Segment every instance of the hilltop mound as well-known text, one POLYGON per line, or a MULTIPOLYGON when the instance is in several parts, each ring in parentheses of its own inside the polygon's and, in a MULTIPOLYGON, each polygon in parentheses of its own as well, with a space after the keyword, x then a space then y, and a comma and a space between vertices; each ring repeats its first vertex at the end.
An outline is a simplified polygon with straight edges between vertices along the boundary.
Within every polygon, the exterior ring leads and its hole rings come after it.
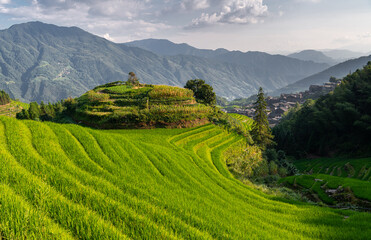
POLYGON ((162 85, 156 85, 140 84, 136 86, 129 85, 122 82, 115 82, 99 86, 87 92, 75 100, 74 105, 74 111, 72 115, 76 121, 80 121, 87 125, 102 128, 140 128, 163 127, 188 127, 200 125, 207 123, 209 118, 214 111, 212 107, 196 103, 191 90, 182 88, 162 85))

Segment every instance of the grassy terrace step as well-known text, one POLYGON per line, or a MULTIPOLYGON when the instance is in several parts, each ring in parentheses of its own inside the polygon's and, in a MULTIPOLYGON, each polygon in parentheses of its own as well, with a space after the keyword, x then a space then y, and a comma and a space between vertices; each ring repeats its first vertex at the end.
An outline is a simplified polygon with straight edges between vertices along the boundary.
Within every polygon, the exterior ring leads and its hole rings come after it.
POLYGON ((340 186, 345 187, 343 188, 349 187, 355 196, 358 198, 366 200, 371 201, 371 182, 367 181, 358 180, 353 178, 339 177, 323 174, 315 174, 311 175, 290 176, 280 180, 280 182, 284 182, 288 183, 292 185, 298 185, 306 189, 309 189, 316 193, 321 200, 326 203, 331 204, 335 203, 334 199, 330 198, 322 187, 329 189, 336 189, 340 186))
POLYGON ((235 113, 229 113, 230 116, 238 120, 242 123, 246 130, 250 131, 252 127, 253 121, 253 119, 252 119, 247 116, 235 113))
POLYGON ((322 208, 300 203, 279 201, 270 196, 244 185, 228 175, 220 154, 242 138, 213 125, 206 125, 190 129, 114 130, 95 130, 74 125, 67 125, 18 120, 0 116, 0 238, 7 239, 221 239, 367 239, 371 233, 371 214, 322 208))
POLYGON ((295 161, 295 165, 297 166, 299 170, 303 172, 312 173, 316 174, 319 173, 327 174, 340 177, 346 177, 357 178, 361 180, 371 181, 371 158, 348 159, 336 158, 319 158, 317 159, 306 159, 295 161))

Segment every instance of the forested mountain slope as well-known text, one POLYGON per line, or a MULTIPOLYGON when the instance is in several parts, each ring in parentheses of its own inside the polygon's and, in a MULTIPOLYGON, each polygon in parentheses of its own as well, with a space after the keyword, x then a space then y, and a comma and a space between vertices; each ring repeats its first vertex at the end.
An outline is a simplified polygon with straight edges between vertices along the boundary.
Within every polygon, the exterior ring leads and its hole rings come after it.
POLYGON ((224 161, 221 157, 224 150, 243 140, 239 137, 213 125, 208 125, 191 129, 121 130, 95 130, 74 125, 65 125, 32 121, 22 121, 0 116, 0 220, 0 237, 7 239, 204 239, 366 239, 371 233, 371 218, 369 214, 349 211, 336 211, 304 204, 282 202, 276 198, 262 193, 235 180, 227 170, 224 161))
POLYGON ((341 84, 331 93, 324 96, 315 101, 309 101, 303 104, 301 108, 294 109, 285 116, 281 121, 273 130, 279 148, 283 149, 291 154, 297 154, 298 152, 320 154, 326 155, 335 153, 363 155, 368 156, 371 154, 371 147, 370 143, 371 129, 371 61, 364 68, 356 71, 343 79, 341 84))
POLYGON ((249 96, 255 93, 260 86, 271 91, 291 83, 296 80, 325 69, 327 65, 303 62, 299 60, 283 68, 284 71, 265 71, 270 66, 256 68, 259 63, 249 66, 212 60, 197 56, 160 56, 142 49, 114 43, 91 34, 75 27, 68 28, 37 22, 31 22, 12 26, 8 29, 0 31, 0 89, 4 89, 14 98, 18 98, 23 101, 57 101, 70 96, 76 97, 97 85, 127 79, 127 74, 132 71, 136 73, 143 83, 183 86, 187 80, 198 78, 203 79, 209 84, 211 84, 218 95, 230 98, 249 96))
POLYGON ((321 85, 324 83, 328 82, 330 77, 342 78, 358 69, 360 69, 367 64, 367 62, 371 61, 371 55, 369 56, 362 57, 355 59, 349 60, 331 67, 319 73, 313 75, 291 84, 287 86, 274 91, 268 94, 272 96, 277 96, 283 93, 290 93, 304 91, 309 89, 310 85, 321 85))

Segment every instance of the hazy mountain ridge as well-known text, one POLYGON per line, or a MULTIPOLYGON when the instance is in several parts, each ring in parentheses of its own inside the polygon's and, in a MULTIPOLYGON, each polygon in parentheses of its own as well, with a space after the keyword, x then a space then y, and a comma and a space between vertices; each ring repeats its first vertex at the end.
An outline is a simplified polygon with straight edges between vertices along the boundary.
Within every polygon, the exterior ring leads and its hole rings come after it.
POLYGON ((325 55, 324 53, 316 50, 305 50, 298 52, 287 55, 289 57, 298 59, 306 61, 312 61, 318 63, 326 63, 332 66, 333 65, 334 65, 339 62, 338 61, 325 55))
POLYGON ((328 81, 330 77, 342 78, 351 73, 355 71, 364 67, 371 59, 371 54, 370 56, 362 57, 355 59, 349 60, 345 62, 338 64, 323 71, 303 79, 287 86, 272 92, 268 94, 272 96, 277 96, 282 93, 291 93, 296 92, 303 91, 308 89, 310 85, 320 85, 328 81))
POLYGON ((166 39, 145 39, 143 40, 139 40, 126 43, 123 43, 123 45, 130 46, 138 47, 152 52, 158 55, 163 56, 187 55, 193 56, 204 57, 208 58, 217 56, 217 55, 226 53, 229 51, 221 48, 216 50, 202 49, 198 49, 189 45, 185 43, 178 44, 170 41, 166 39))
POLYGON ((250 53, 229 52, 224 54, 219 54, 224 50, 216 51, 218 56, 213 59, 196 56, 183 55, 169 56, 160 56, 147 50, 114 43, 75 27, 59 27, 54 25, 37 22, 13 25, 8 29, 0 31, 0 88, 4 89, 13 97, 26 102, 33 101, 50 101, 54 102, 69 97, 75 97, 98 85, 113 81, 126 80, 128 72, 135 71, 141 82, 153 84, 166 84, 178 86, 183 86, 187 80, 197 78, 203 79, 214 87, 215 92, 220 96, 231 98, 246 97, 256 93, 260 85, 268 92, 284 86, 302 78, 325 69, 327 65, 301 61, 282 56, 278 57, 263 53, 259 53, 260 57, 249 58, 250 53), (236 61, 235 55, 241 55, 245 56, 236 61), (275 65, 280 67, 272 71, 275 65))

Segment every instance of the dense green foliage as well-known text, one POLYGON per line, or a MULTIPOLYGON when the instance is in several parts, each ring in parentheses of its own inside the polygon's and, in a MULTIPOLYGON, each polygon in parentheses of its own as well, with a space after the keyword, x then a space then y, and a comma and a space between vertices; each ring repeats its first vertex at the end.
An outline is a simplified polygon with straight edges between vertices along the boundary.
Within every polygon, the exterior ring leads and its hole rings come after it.
POLYGON ((371 214, 348 211, 337 211, 301 203, 282 201, 276 197, 267 195, 234 179, 228 170, 222 157, 224 152, 235 144, 245 140, 240 136, 213 125, 206 125, 191 129, 117 130, 95 130, 74 125, 58 124, 49 122, 21 121, 12 118, 0 117, 0 220, 0 237, 7 239, 222 239, 366 239, 371 233, 371 214))
POLYGON ((272 142, 273 137, 271 133, 271 130, 269 126, 267 114, 267 102, 266 104, 264 93, 262 88, 260 88, 258 93, 257 95, 257 99, 254 105, 255 111, 254 116, 254 120, 251 131, 251 134, 255 144, 259 146, 264 150, 267 146, 272 145, 273 141, 272 142))
POLYGON ((183 87, 193 91, 196 101, 207 105, 215 105, 216 101, 216 96, 211 86, 205 83, 205 81, 201 79, 195 79, 193 80, 189 80, 187 81, 185 86, 183 87))
POLYGON ((62 114, 65 108, 63 105, 63 101, 60 102, 52 104, 50 103, 46 104, 42 101, 40 105, 36 102, 32 102, 30 103, 28 108, 27 109, 25 108, 21 111, 16 114, 17 119, 28 119, 35 120, 48 121, 52 121, 52 120, 56 121, 63 117, 62 114))
POLYGON ((287 153, 298 155, 310 153, 320 154, 341 153, 362 155, 371 154, 371 148, 370 142, 371 130, 371 62, 361 70, 358 70, 344 78, 341 85, 336 88, 333 93, 326 95, 315 101, 308 101, 299 109, 295 109, 288 113, 277 126, 272 130, 279 149, 284 149, 287 153))
POLYGON ((1 90, 0 91, 0 105, 4 105, 9 103, 11 102, 11 98, 10 97, 5 91, 1 90))

